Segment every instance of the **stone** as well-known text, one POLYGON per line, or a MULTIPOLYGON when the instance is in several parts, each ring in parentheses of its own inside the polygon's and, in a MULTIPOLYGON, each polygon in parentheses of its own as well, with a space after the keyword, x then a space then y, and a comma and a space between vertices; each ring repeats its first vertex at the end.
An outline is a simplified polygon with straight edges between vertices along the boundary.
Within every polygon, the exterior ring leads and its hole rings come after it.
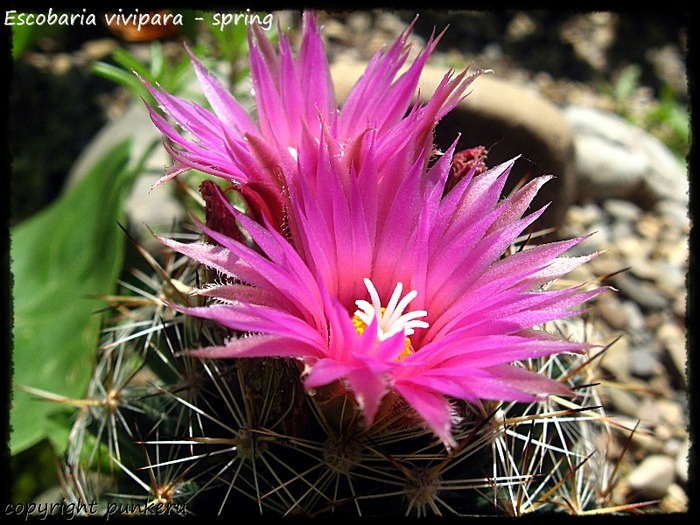
MULTIPOLYGON (((551 174, 557 177, 545 185, 533 202, 531 210, 552 202, 538 223, 541 228, 558 227, 575 194, 573 164, 573 137, 570 126, 559 108, 534 90, 512 82, 505 81, 492 74, 482 74, 469 88, 470 93, 456 108, 442 119, 436 130, 436 144, 445 151, 459 135, 458 150, 482 145, 489 149, 487 164, 491 166, 521 156, 514 166, 505 189, 506 193, 523 179, 528 180, 537 175, 551 174)), ((331 73, 336 89, 336 97, 341 105, 367 64, 337 61, 331 65, 331 73)), ((420 96, 425 101, 430 98, 446 73, 446 68, 427 65, 424 70, 419 85, 420 96)))
POLYGON ((632 417, 639 417, 639 399, 637 396, 630 392, 621 388, 612 387, 608 391, 608 393, 612 407, 620 414, 626 415, 632 417))
POLYGON ((635 203, 627 200, 617 199, 608 199, 603 202, 603 209, 615 219, 625 222, 635 222, 642 216, 643 210, 635 203))
POLYGON ((630 370, 634 376, 642 378, 650 378, 657 373, 659 366, 659 360, 657 354, 651 349, 645 346, 637 345, 630 352, 631 363, 630 370))
POLYGON ((646 457, 643 461, 632 470, 626 479, 628 485, 631 489, 640 493, 649 498, 662 498, 666 493, 670 485, 674 482, 675 474, 675 463, 673 459, 665 455, 655 454, 646 457))
MULTIPOLYGON (((609 245, 599 247, 603 249, 608 249, 607 251, 589 262, 589 264, 595 274, 602 276, 615 274, 621 271, 627 267, 626 261, 619 254, 614 251, 610 250, 609 251, 609 245)), ((596 237, 597 235, 592 236, 596 237)))
MULTIPOLYGON (((682 451, 683 443, 675 436, 679 433, 677 429, 675 429, 669 425, 662 424, 661 426, 666 429, 662 432, 668 435, 664 444, 663 453, 671 457, 675 457, 682 451)), ((656 435, 659 435, 658 430, 656 435)))
POLYGON ((662 414, 659 412, 658 407, 654 400, 649 397, 644 397, 638 404, 636 407, 636 411, 637 417, 647 425, 651 427, 657 427, 662 421, 662 414))
POLYGON ((637 238, 634 237, 632 224, 628 222, 614 221, 608 226, 609 235, 612 243, 616 248, 620 249, 619 244, 622 243, 636 242, 637 238))
POLYGON ((567 222, 571 222, 585 227, 589 227, 602 221, 604 215, 600 207, 596 204, 592 202, 587 202, 573 205, 567 210, 567 222))
MULTIPOLYGON (((131 159, 132 164, 136 163, 154 143, 160 142, 162 138, 160 131, 154 126, 143 103, 139 100, 128 107, 122 116, 106 124, 83 151, 70 170, 66 184, 67 189, 82 179, 85 175, 107 151, 128 138, 132 141, 131 159)), ((153 168, 157 169, 164 174, 165 168, 172 162, 165 149, 156 147, 147 162, 146 169, 153 168)))
POLYGON ((676 297, 673 302, 672 306, 672 310, 675 315, 679 318, 686 318, 686 312, 688 300, 687 297, 687 293, 683 292, 676 297))
POLYGON ((636 432, 632 436, 631 441, 635 449, 635 456, 644 458, 643 457, 649 454, 659 454, 663 453, 664 443, 654 433, 643 428, 638 428, 636 432))
POLYGON ((677 296, 679 292, 683 291, 686 287, 687 268, 681 267, 666 260, 647 262, 654 270, 653 278, 658 289, 669 297, 673 297, 677 296))
POLYGON ((670 364, 673 368, 672 372, 674 376, 680 378, 682 384, 687 386, 687 343, 685 331, 674 323, 669 322, 664 324, 657 332, 657 338, 669 357, 670 364))
POLYGON ((622 330, 626 328, 628 323, 628 317, 622 306, 622 303, 618 297, 613 294, 605 293, 599 297, 596 304, 598 313, 609 326, 615 330, 622 330))
POLYGON ((627 338, 621 337, 608 347, 602 358, 601 367, 610 373, 616 378, 621 381, 625 381, 631 378, 630 368, 631 364, 629 344, 627 338))
POLYGON ((563 113, 573 129, 578 194, 576 200, 581 201, 587 198, 598 200, 609 198, 627 199, 635 202, 645 209, 651 209, 659 200, 668 199, 687 205, 689 201, 688 192, 689 187, 687 170, 660 141, 643 130, 632 125, 616 114, 585 106, 570 105, 564 108, 563 113))
POLYGON ((659 236, 662 229, 662 225, 658 219, 658 218, 650 214, 647 214, 640 218, 636 225, 637 230, 645 239, 656 240, 659 236))
POLYGON ((51 68, 52 74, 59 76, 66 75, 73 67, 73 60, 70 54, 66 53, 57 53, 53 58, 51 64, 51 68))
POLYGON ((644 315, 637 303, 627 300, 621 300, 621 307, 627 319, 626 330, 629 333, 634 333, 639 340, 639 336, 645 332, 646 323, 644 315))
POLYGON ((682 59, 677 46, 673 44, 667 44, 662 47, 649 49, 647 59, 654 67, 657 75, 662 78, 664 82, 671 86, 676 93, 687 95, 688 91, 688 77, 686 71, 686 65, 682 59))
MULTIPOLYGON (((143 175, 137 178, 125 204, 126 211, 132 223, 132 227, 144 232, 144 225, 157 231, 170 228, 185 216, 184 206, 174 197, 172 190, 175 185, 164 185, 154 188, 153 187, 161 175, 151 176, 143 175)), ((150 235, 145 238, 150 240, 150 235)))
POLYGON ((654 281, 657 286, 660 290, 669 295, 665 290, 658 286, 659 284, 659 279, 663 279, 662 272, 660 268, 660 264, 649 257, 649 254, 642 254, 636 253, 627 257, 627 264, 630 268, 630 273, 636 277, 645 280, 654 281))
POLYGON ((81 48, 87 61, 101 60, 107 58, 119 45, 118 40, 111 38, 102 38, 88 41, 83 44, 81 48))
POLYGON ((690 444, 687 438, 682 445, 679 451, 676 456, 676 461, 675 466, 676 470, 676 474, 679 480, 683 483, 687 483, 689 478, 689 462, 690 444))
POLYGON ((569 19, 561 26, 561 39, 570 44, 577 57, 583 60, 598 72, 603 71, 607 66, 609 50, 616 38, 615 29, 615 13, 597 11, 592 13, 580 14, 569 19))
POLYGON ((678 402, 670 399, 659 399, 654 402, 655 409, 659 413, 661 420, 674 429, 685 429, 687 423, 683 408, 678 402))
MULTIPOLYGON (((628 230, 626 235, 617 234, 614 238, 614 244, 613 248, 625 257, 640 257, 647 258, 651 252, 653 246, 651 244, 648 240, 632 235, 630 230, 628 230)), ((623 223, 617 223, 618 226, 630 226, 623 223)))
POLYGON ((656 203, 654 207, 654 211, 664 218, 668 220, 674 225, 678 227, 689 227, 690 222, 689 219, 689 208, 683 203, 668 199, 664 199, 656 203))
POLYGON ((687 513, 689 506, 689 500, 688 496, 683 488, 677 484, 673 483, 668 488, 667 492, 662 500, 659 504, 659 510, 664 513, 687 513))
POLYGON ((681 267, 687 268, 689 260, 689 247, 687 235, 674 235, 674 232, 667 230, 655 247, 655 256, 660 259, 664 260, 671 264, 681 267))
POLYGON ((663 293, 659 292, 655 286, 648 282, 636 278, 626 273, 617 274, 613 279, 613 283, 620 291, 623 294, 640 306, 652 310, 661 310, 666 309, 669 303, 668 299, 663 293))

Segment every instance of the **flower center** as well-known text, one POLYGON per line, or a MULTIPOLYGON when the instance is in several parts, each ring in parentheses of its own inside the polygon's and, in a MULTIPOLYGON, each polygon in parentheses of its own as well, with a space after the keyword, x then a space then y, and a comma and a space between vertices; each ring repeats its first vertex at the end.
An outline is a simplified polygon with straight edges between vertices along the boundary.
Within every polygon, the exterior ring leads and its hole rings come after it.
POLYGON ((365 300, 356 300, 358 308, 352 319, 358 334, 362 334, 376 316, 378 321, 378 340, 382 341, 400 332, 404 333, 406 340, 404 352, 398 357, 399 361, 412 353, 411 341, 408 336, 412 335, 416 328, 426 328, 430 325, 425 321, 418 319, 427 315, 427 310, 417 310, 404 313, 408 305, 418 294, 414 289, 402 298, 403 284, 398 282, 386 307, 382 307, 378 292, 370 279, 365 278, 364 283, 370 295, 371 303, 365 300))

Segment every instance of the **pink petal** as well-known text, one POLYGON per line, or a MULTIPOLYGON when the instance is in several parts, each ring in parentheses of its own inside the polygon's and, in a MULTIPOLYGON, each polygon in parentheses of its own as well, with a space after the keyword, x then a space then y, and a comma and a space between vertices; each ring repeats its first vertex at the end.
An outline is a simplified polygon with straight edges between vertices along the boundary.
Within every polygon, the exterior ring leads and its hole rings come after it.
POLYGON ((241 134, 257 132, 257 128, 252 120, 246 111, 227 89, 223 88, 216 78, 205 68, 187 45, 185 43, 185 47, 189 55, 199 82, 205 96, 216 113, 225 125, 232 127, 241 134))
POLYGON ((347 374, 347 381, 359 406, 363 413, 366 425, 370 426, 374 419, 382 399, 388 390, 386 380, 382 377, 365 368, 358 368, 347 374))
POLYGON ((268 335, 252 335, 244 337, 231 339, 222 345, 201 348, 184 352, 184 354, 200 358, 208 358, 212 359, 225 358, 283 357, 305 358, 318 356, 317 350, 300 341, 283 337, 268 335))
POLYGON ((335 118, 337 110, 335 99, 334 89, 322 40, 316 25, 316 19, 310 11, 306 11, 303 15, 302 41, 299 53, 299 71, 303 72, 301 78, 300 93, 304 94, 307 118, 311 118, 315 112, 319 112, 323 121, 332 122, 335 118), (311 71, 314 74, 306 74, 311 71))
POLYGON ((306 388, 318 388, 327 385, 348 375, 351 371, 355 369, 354 365, 328 358, 317 360, 310 368, 310 370, 304 381, 306 388))
POLYGON ((242 332, 256 332, 281 336, 303 342, 310 347, 316 348, 319 352, 325 351, 326 341, 315 328, 297 317, 284 311, 269 307, 241 303, 236 304, 186 308, 178 307, 176 309, 188 315, 212 320, 225 327, 242 332))
POLYGON ((430 392, 422 388, 418 388, 405 384, 398 384, 394 387, 424 421, 433 432, 443 443, 448 450, 458 446, 451 433, 451 421, 452 409, 450 404, 444 396, 430 392))

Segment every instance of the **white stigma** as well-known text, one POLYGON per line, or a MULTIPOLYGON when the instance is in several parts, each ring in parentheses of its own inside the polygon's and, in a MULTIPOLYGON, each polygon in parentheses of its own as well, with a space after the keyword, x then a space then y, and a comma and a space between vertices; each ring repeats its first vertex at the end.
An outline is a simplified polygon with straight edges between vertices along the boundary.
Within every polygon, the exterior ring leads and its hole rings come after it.
POLYGON ((365 278, 364 283, 370 295, 371 303, 365 300, 356 300, 358 308, 354 315, 369 327, 375 316, 378 320, 378 340, 384 340, 400 332, 407 336, 412 335, 415 328, 426 328, 430 325, 425 321, 418 319, 427 315, 427 310, 417 310, 407 313, 403 313, 407 306, 418 295, 415 290, 408 293, 399 301, 403 290, 403 285, 400 281, 396 286, 389 302, 383 309, 378 293, 370 278, 365 278))

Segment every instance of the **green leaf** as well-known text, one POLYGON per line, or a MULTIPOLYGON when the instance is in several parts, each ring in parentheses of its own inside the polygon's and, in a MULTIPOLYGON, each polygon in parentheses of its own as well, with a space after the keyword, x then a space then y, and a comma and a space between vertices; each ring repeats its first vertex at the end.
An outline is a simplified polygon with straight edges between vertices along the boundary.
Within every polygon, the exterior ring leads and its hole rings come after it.
POLYGON ((128 72, 134 71, 144 77, 149 78, 149 70, 147 66, 137 58, 122 48, 117 48, 113 53, 113 57, 115 61, 118 64, 128 72))
POLYGON ((123 265, 126 239, 118 224, 125 221, 124 201, 140 168, 129 166, 131 143, 127 140, 107 152, 88 172, 82 180, 43 211, 12 229, 10 233, 11 268, 13 276, 13 396, 10 411, 11 436, 10 448, 13 455, 48 437, 60 453, 65 447, 65 433, 56 428, 57 413, 74 408, 40 399, 17 387, 21 385, 73 399, 84 397, 91 373, 93 357, 100 337, 101 315, 97 312, 105 305, 93 297, 112 292, 123 265))
POLYGON ((107 63, 101 62, 96 62, 91 67, 91 71, 95 74, 127 88, 134 94, 150 101, 153 102, 152 97, 147 89, 132 72, 128 71, 107 63))
MULTIPOLYGON (((151 43, 149 63, 144 63, 134 55, 121 48, 117 48, 111 56, 116 64, 98 61, 92 64, 91 71, 97 75, 128 88, 133 95, 144 99, 154 106, 158 105, 154 98, 134 73, 136 73, 150 83, 164 89, 171 94, 178 94, 194 75, 188 55, 184 55, 177 63, 168 60, 163 50, 162 43, 155 41, 151 43)), ((195 44, 194 49, 198 48, 200 44, 195 44)))

